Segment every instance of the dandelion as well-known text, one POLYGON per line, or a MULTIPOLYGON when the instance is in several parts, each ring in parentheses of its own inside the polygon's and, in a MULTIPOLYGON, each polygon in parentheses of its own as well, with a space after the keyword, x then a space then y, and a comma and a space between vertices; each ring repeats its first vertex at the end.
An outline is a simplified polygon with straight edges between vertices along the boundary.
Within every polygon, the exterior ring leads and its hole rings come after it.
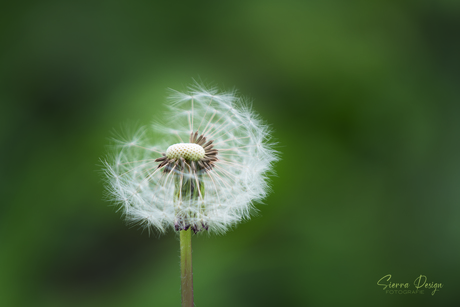
POLYGON ((270 130, 251 109, 248 103, 236 96, 234 92, 219 93, 214 89, 207 89, 197 85, 191 87, 189 93, 173 92, 169 100, 165 123, 161 124, 157 122, 148 128, 140 128, 130 139, 117 140, 117 152, 109 161, 105 161, 105 170, 108 180, 107 188, 112 200, 119 204, 127 220, 131 223, 139 224, 146 228, 164 232, 170 229, 180 232, 182 278, 182 296, 183 306, 193 306, 193 293, 191 267, 191 233, 207 232, 212 233, 223 233, 255 212, 254 203, 259 202, 265 197, 268 191, 267 177, 277 156, 270 140, 270 130))

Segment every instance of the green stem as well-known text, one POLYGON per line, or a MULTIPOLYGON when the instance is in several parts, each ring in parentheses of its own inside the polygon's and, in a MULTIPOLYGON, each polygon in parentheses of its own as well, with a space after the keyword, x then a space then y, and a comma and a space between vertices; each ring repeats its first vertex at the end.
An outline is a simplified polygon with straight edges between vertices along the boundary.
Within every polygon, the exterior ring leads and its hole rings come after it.
POLYGON ((192 231, 190 227, 187 231, 181 230, 180 233, 180 247, 181 269, 181 283, 182 303, 182 307, 194 307, 193 296, 193 281, 192 262, 192 258, 191 235, 192 231))

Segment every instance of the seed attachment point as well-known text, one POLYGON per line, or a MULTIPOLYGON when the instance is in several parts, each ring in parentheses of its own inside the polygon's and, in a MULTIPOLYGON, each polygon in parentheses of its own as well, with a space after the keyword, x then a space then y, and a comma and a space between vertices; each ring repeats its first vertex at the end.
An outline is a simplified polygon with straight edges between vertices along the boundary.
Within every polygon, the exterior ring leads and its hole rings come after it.
POLYGON ((170 146, 166 152, 166 156, 170 159, 178 159, 182 157, 186 160, 191 161, 198 161, 202 159, 205 155, 205 151, 203 147, 197 144, 191 143, 179 143, 170 146))

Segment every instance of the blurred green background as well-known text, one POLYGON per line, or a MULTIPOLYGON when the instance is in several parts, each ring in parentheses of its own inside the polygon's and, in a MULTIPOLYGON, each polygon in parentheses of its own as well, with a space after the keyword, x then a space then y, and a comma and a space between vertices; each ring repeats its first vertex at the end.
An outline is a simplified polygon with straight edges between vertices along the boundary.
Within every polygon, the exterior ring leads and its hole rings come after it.
POLYGON ((277 176, 272 179, 273 191, 260 208, 260 214, 223 236, 194 236, 195 306, 459 306, 460 241, 460 117, 460 2, 456 0, 410 1, 316 1, 196 1, 192 2, 118 1, 42 1, 3 2, 0 21, 0 139, 1 143, 0 268, 0 306, 180 306, 179 241, 173 233, 162 236, 127 227, 114 207, 104 200, 99 159, 105 156, 112 130, 127 122, 146 124, 163 113, 167 87, 184 91, 194 78, 225 90, 234 88, 254 100, 254 108, 272 126, 282 159, 276 166, 277 176), (393 274, 392 281, 412 283, 420 275, 445 286, 434 295, 389 295, 376 282, 386 274, 393 274))

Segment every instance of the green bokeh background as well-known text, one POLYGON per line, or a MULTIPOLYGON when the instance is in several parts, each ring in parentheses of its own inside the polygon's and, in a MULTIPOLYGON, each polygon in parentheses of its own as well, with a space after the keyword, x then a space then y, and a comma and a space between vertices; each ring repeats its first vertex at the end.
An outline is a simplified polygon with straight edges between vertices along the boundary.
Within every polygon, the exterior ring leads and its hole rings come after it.
POLYGON ((283 159, 277 164, 272 193, 259 208, 261 213, 223 236, 198 236, 193 239, 195 306, 459 306, 460 204, 460 2, 456 0, 408 1, 316 1, 202 1, 194 2, 116 1, 65 1, 45 0, 2 3, 0 23, 0 139, 1 143, 0 268, 0 306, 131 306, 180 306, 179 241, 172 232, 162 236, 127 227, 114 207, 104 200, 99 158, 104 157, 112 130, 120 128, 125 122, 144 124, 161 115, 168 87, 184 91, 194 78, 225 90, 237 88, 242 95, 253 98, 254 109, 271 125, 283 159), (434 295, 387 295, 376 282, 386 274, 392 274, 392 282, 412 282, 421 274, 445 286, 434 295))

